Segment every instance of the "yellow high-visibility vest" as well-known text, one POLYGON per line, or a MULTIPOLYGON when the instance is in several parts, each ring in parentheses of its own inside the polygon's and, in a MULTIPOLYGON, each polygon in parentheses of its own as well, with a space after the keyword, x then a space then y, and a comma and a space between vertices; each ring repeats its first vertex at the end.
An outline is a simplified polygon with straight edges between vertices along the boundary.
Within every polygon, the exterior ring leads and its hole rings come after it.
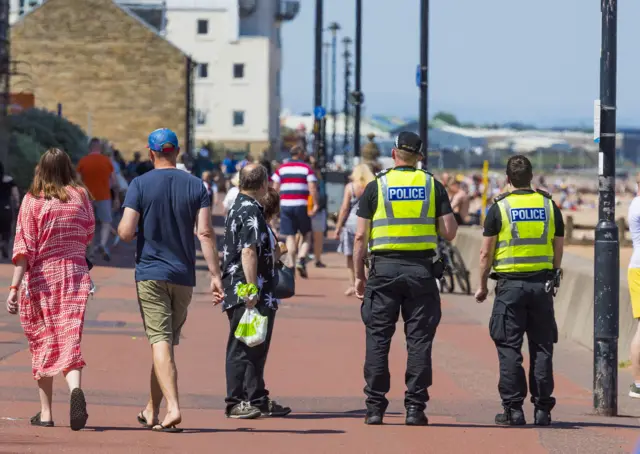
POLYGON ((371 252, 382 251, 423 251, 436 249, 437 240, 435 210, 435 178, 425 170, 412 169, 392 169, 382 172, 377 177, 378 195, 378 204, 372 220, 369 248, 371 252))
POLYGON ((493 269, 497 272, 507 273, 514 272, 534 272, 553 268, 553 240, 555 236, 555 215, 551 198, 538 192, 523 194, 509 194, 497 197, 496 202, 500 210, 502 225, 497 241, 494 258, 493 269))

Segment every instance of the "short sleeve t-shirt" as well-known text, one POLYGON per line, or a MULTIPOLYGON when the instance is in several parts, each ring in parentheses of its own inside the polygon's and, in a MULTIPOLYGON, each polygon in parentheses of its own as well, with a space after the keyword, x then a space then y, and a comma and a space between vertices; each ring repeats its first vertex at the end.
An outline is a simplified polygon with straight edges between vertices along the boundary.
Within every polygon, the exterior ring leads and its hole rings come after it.
MULTIPOLYGON (((502 228, 502 221, 499 207, 495 202, 489 210, 485 219, 483 235, 487 237, 497 236, 500 232, 502 228)), ((565 228, 562 213, 556 204, 552 201, 554 212, 555 234, 556 237, 564 237, 565 228)), ((522 194, 533 193, 533 190, 514 190, 512 194, 522 194)))
POLYGON ((292 159, 281 165, 272 176, 272 181, 280 185, 280 193, 281 207, 286 207, 305 206, 308 204, 309 190, 309 184, 318 181, 312 168, 304 162, 296 159, 292 159))
POLYGON ((91 153, 80 159, 77 168, 78 173, 81 175, 83 182, 93 197, 97 201, 111 200, 110 185, 110 179, 111 175, 114 171, 114 167, 110 158, 99 153, 91 153))
MULTIPOLYGON (((359 201, 357 212, 358 217, 372 220, 378 205, 378 186, 377 179, 368 183, 359 201)), ((435 200, 435 215, 436 219, 452 213, 452 209, 448 195, 442 183, 434 178, 435 200)), ((383 255, 390 258, 419 257, 431 257, 436 254, 432 251, 405 251, 401 252, 387 251, 382 252, 376 252, 376 255, 383 255)), ((420 171, 412 167, 405 166, 395 167, 395 170, 411 172, 416 171, 420 171)))
MULTIPOLYGON (((498 204, 494 203, 488 211, 484 224, 483 236, 488 237, 498 236, 502 228, 502 220, 500 210, 498 204)), ((538 278, 541 272, 512 272, 508 273, 497 273, 500 279, 523 280, 538 278)), ((555 237, 564 237, 565 229, 562 213, 556 204, 552 201, 553 211, 554 209, 555 237)), ((511 194, 525 194, 535 192, 532 190, 523 190, 514 190, 511 194)))
POLYGON ((156 169, 134 179, 130 184, 123 207, 132 209, 140 214, 137 238, 136 271, 135 276, 136 281, 155 280, 186 286, 195 286, 195 264, 196 258, 194 228, 199 210, 210 206, 211 200, 201 180, 179 169, 156 169))

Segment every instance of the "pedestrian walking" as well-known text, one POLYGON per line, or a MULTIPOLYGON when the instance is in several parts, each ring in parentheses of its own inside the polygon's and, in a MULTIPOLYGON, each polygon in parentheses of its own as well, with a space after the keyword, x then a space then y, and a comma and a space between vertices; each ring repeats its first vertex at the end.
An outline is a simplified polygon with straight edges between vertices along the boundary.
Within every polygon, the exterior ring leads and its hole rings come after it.
MULTIPOLYGON (((87 187, 93 198, 93 204, 96 220, 99 226, 98 233, 98 243, 97 250, 102 256, 104 260, 109 261, 111 257, 107 244, 111 230, 112 215, 113 205, 111 195, 111 189, 117 195, 120 190, 116 173, 111 159, 103 154, 103 145, 99 138, 92 138, 89 144, 89 154, 80 159, 77 168, 78 172, 82 178, 83 183, 87 187)), ((94 251, 89 251, 90 257, 94 251)))
POLYGON ((311 219, 319 210, 319 195, 317 179, 312 168, 304 162, 305 150, 299 146, 295 146, 290 151, 291 159, 279 167, 272 176, 273 186, 281 195, 280 234, 286 237, 286 242, 289 258, 289 264, 296 267, 302 278, 307 278, 306 260, 309 253, 312 227, 311 219), (299 249, 296 238, 297 233, 301 234, 303 238, 301 247, 299 249), (311 194, 312 200, 312 208, 308 210, 308 199, 311 194))
POLYGON ((225 416, 236 419, 253 419, 262 416, 279 417, 288 415, 292 409, 280 405, 269 397, 264 378, 264 371, 273 331, 278 304, 274 294, 276 272, 273 240, 265 219, 263 209, 259 203, 267 194, 268 184, 268 174, 266 168, 258 164, 249 164, 239 171, 239 193, 226 219, 224 243, 222 254, 224 258, 223 277, 225 295, 223 308, 228 318, 230 327, 226 356, 226 371, 227 391, 225 416), (263 343, 250 347, 236 338, 234 334, 247 308, 254 308, 263 316, 268 318, 266 339, 263 343), (250 283, 257 287, 258 293, 247 301, 238 295, 239 287, 250 283))
POLYGON ((177 371, 175 361, 175 347, 179 344, 181 331, 186 321, 188 309, 196 282, 195 275, 196 252, 194 234, 194 224, 211 277, 212 302, 218 304, 223 294, 217 249, 211 221, 210 197, 200 179, 176 168, 177 159, 180 148, 176 134, 168 129, 157 129, 150 134, 148 140, 149 156, 155 169, 134 179, 129 186, 124 205, 125 211, 117 232, 123 241, 130 241, 137 236, 137 248, 135 277, 138 300, 147 337, 152 347, 152 362, 150 386, 150 399, 145 409, 137 415, 139 423, 156 431, 169 432, 181 432, 178 426, 182 420, 177 383, 177 371), (167 401, 167 412, 161 424, 159 417, 160 406, 163 396, 167 401))
MULTIPOLYGON (((311 217, 312 241, 313 258, 316 268, 326 268, 326 266, 322 261, 322 256, 324 248, 324 240, 327 229, 327 204, 326 183, 323 178, 319 167, 315 159, 310 159, 310 164, 316 177, 318 190, 317 211, 311 217)), ((312 200, 310 209, 313 210, 314 204, 312 200)))
POLYGON ((369 166, 365 164, 360 164, 355 166, 350 176, 351 182, 345 186, 343 201, 339 213, 334 234, 334 238, 339 241, 338 252, 342 253, 346 258, 346 265, 350 273, 350 285, 345 292, 345 296, 352 296, 355 292, 355 275, 353 259, 353 250, 357 225, 357 213, 359 201, 367 185, 376 178, 371 171, 369 166))
POLYGON ((637 187, 636 192, 636 196, 631 203, 628 212, 628 222, 633 244, 633 254, 630 261, 628 271, 628 281, 632 310, 632 315, 636 321, 636 331, 631 343, 631 364, 634 382, 630 386, 629 396, 640 399, 640 172, 636 177, 637 187))
POLYGON ((408 354, 405 379, 407 390, 405 394, 406 425, 428 425, 428 420, 424 412, 429 398, 428 389, 432 383, 431 353, 433 340, 441 317, 441 303, 436 281, 442 275, 442 268, 434 264, 438 233, 447 240, 453 240, 458 229, 444 186, 425 170, 416 169, 422 154, 422 141, 415 133, 400 132, 392 152, 395 167, 379 173, 374 181, 367 185, 359 202, 357 226, 354 245, 355 293, 362 300, 361 315, 366 328, 366 353, 364 370, 367 413, 364 422, 370 425, 381 425, 388 403, 386 396, 390 388, 390 374, 388 364, 389 349, 399 315, 403 315, 408 354), (365 255, 368 243, 371 252, 369 275, 365 278, 365 255))
POLYGON ((508 160, 506 170, 507 182, 512 190, 497 196, 487 215, 484 225, 484 236, 480 254, 480 286, 475 295, 478 302, 486 300, 488 293, 487 283, 489 278, 497 280, 494 304, 489 326, 490 334, 497 348, 500 367, 499 391, 504 411, 496 416, 495 421, 498 425, 526 425, 522 406, 527 394, 527 382, 522 364, 521 347, 526 332, 530 356, 529 385, 532 402, 535 406, 534 424, 545 427, 551 423, 551 412, 556 402, 552 396, 554 388, 553 365, 553 346, 558 340, 558 333, 554 312, 554 282, 558 282, 563 252, 564 228, 562 214, 547 192, 531 189, 533 174, 531 162, 526 156, 516 155, 508 160))
POLYGON ((41 409, 30 421, 33 426, 54 427, 52 401, 54 376, 62 372, 70 389, 70 424, 72 431, 84 428, 88 417, 85 397, 81 387, 82 370, 86 365, 81 350, 81 341, 87 300, 92 287, 85 255, 86 249, 94 234, 95 221, 89 193, 78 180, 70 158, 64 151, 52 148, 42 156, 36 169, 33 182, 23 201, 18 217, 13 254, 14 272, 7 301, 7 311, 12 314, 18 313, 32 356, 32 373, 38 384, 41 409))

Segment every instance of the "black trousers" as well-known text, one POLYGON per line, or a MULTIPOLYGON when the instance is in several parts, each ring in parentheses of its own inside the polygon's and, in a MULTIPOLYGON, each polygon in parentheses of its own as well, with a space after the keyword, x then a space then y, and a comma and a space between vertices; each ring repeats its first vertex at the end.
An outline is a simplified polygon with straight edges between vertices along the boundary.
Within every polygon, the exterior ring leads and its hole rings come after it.
POLYGON ((259 304, 257 308, 261 314, 268 317, 268 328, 266 340, 262 344, 251 347, 236 339, 234 333, 245 311, 245 305, 237 306, 226 311, 230 325, 230 332, 227 346, 226 361, 227 396, 225 400, 227 407, 227 412, 235 405, 243 401, 248 401, 254 406, 262 408, 268 403, 269 393, 265 386, 264 377, 264 371, 274 326, 276 311, 259 304))
POLYGON ((366 355, 364 368, 366 403, 368 410, 384 413, 389 405, 385 396, 390 389, 390 374, 388 364, 388 358, 392 336, 395 332, 399 314, 402 313, 408 353, 405 381, 407 389, 404 403, 406 407, 415 406, 424 411, 429 397, 427 389, 432 383, 432 344, 441 316, 440 297, 435 280, 431 275, 430 261, 422 259, 403 260, 380 257, 374 257, 371 262, 368 280, 361 309, 362 319, 366 328, 366 355))
POLYGON ((555 404, 555 400, 552 396, 554 385, 552 357, 554 343, 558 342, 558 333, 555 317, 552 293, 546 293, 544 282, 533 282, 514 280, 500 280, 496 288, 496 295, 489 327, 491 336, 497 348, 500 367, 499 391, 504 409, 521 409, 527 394, 527 382, 522 364, 523 358, 521 351, 525 333, 527 337, 530 357, 529 388, 532 403, 540 410, 551 411, 555 404))

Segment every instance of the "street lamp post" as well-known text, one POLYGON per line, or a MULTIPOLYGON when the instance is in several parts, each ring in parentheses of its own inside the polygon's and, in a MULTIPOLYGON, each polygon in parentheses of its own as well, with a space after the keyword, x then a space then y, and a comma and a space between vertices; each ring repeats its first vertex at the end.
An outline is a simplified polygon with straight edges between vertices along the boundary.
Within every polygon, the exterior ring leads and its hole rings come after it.
POLYGON ((10 4, 9 0, 1 0, 0 3, 0 162, 6 167, 8 155, 10 129, 9 122, 10 90, 11 60, 10 57, 10 28, 9 24, 10 4))
POLYGON ((325 42, 323 45, 324 52, 323 57, 323 96, 321 105, 326 106, 328 102, 329 98, 329 62, 329 51, 331 47, 330 43, 325 42))
POLYGON ((354 119, 354 148, 353 152, 355 157, 360 157, 360 139, 361 107, 364 100, 361 90, 362 43, 362 0, 356 0, 356 19, 355 42, 355 90, 353 94, 353 102, 355 106, 354 119))
POLYGON ((336 136, 337 111, 336 104, 336 69, 337 63, 336 59, 337 43, 337 33, 340 29, 340 25, 336 22, 332 22, 328 28, 332 34, 332 39, 331 43, 332 51, 332 66, 331 75, 332 83, 331 104, 332 126, 333 126, 332 133, 332 143, 331 148, 332 152, 332 156, 335 156, 337 151, 336 136))
POLYGON ((602 38, 600 64, 600 134, 594 134, 599 141, 599 221, 595 229, 594 302, 594 384, 593 399, 596 413, 606 416, 617 416, 618 368, 619 302, 619 234, 615 219, 616 120, 617 34, 617 0, 603 0, 601 4, 602 22, 602 38))
POLYGON ((429 28, 429 0, 421 0, 421 9, 420 16, 421 20, 420 47, 420 66, 418 70, 418 79, 420 92, 419 109, 420 113, 419 118, 419 130, 424 154, 423 163, 423 169, 427 170, 428 162, 428 152, 429 148, 428 143, 428 50, 429 28))
POLYGON ((351 57, 352 55, 349 48, 352 42, 352 38, 345 36, 342 41, 344 45, 345 49, 343 56, 345 60, 344 69, 344 104, 343 109, 344 125, 343 149, 345 164, 348 164, 347 154, 347 150, 349 143, 349 121, 350 117, 349 106, 350 84, 351 70, 351 57))
POLYGON ((326 159, 325 154, 324 119, 319 116, 317 111, 322 105, 322 61, 323 39, 323 0, 316 0, 315 47, 315 66, 314 97, 314 112, 315 114, 313 132, 314 132, 314 143, 315 153, 319 167, 324 171, 326 159))

